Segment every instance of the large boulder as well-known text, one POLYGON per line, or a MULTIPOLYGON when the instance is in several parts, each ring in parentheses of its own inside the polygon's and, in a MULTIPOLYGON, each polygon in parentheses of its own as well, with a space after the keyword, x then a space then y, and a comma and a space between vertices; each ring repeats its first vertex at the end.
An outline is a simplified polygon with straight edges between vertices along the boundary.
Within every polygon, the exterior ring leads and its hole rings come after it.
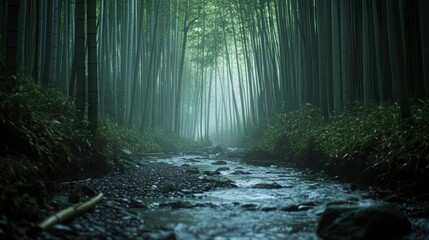
POLYGON ((338 240, 353 240, 376 239, 398 239, 402 236, 411 232, 411 225, 404 213, 395 208, 390 205, 384 204, 380 205, 367 206, 345 205, 332 206, 327 208, 322 215, 318 225, 317 232, 318 236, 323 239, 338 240))

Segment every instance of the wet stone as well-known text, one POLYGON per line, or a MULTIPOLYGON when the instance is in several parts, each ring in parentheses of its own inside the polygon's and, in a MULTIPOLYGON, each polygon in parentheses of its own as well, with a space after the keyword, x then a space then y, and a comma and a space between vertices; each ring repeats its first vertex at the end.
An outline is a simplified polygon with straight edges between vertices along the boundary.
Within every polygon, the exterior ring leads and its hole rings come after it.
POLYGON ((233 172, 230 174, 235 175, 248 175, 252 173, 245 171, 241 170, 237 170, 233 172))
POLYGON ((205 172, 202 172, 208 176, 222 175, 221 174, 221 172, 217 170, 213 171, 203 171, 205 172))
POLYGON ((318 205, 320 203, 314 202, 306 202, 300 205, 304 206, 308 206, 313 207, 318 205))
POLYGON ((302 208, 300 210, 299 205, 291 205, 281 208, 282 211, 288 212, 303 211, 302 208))
POLYGON ((73 230, 71 227, 61 224, 56 224, 55 226, 54 224, 53 230, 61 232, 66 232, 70 233, 74 231, 73 230))
POLYGON ((283 187, 279 184, 274 182, 275 183, 259 183, 252 186, 252 188, 265 189, 279 189, 283 187))
POLYGON ((228 163, 226 161, 220 160, 218 161, 212 162, 211 165, 227 165, 228 163))
POLYGON ((350 205, 348 206, 355 204, 357 204, 357 202, 353 201, 332 201, 334 202, 330 202, 325 205, 327 206, 342 205, 350 205))
POLYGON ((201 161, 195 159, 191 158, 192 159, 188 159, 185 161, 192 163, 197 163, 201 161))
POLYGON ((147 208, 147 205, 141 200, 132 198, 130 202, 130 203, 129 207, 132 208, 147 208))
POLYGON ((311 206, 305 205, 304 205, 299 205, 297 211, 306 211, 314 207, 311 206))
POLYGON ((258 205, 251 203, 247 203, 242 205, 241 206, 241 207, 247 210, 258 210, 258 205))
POLYGON ((372 239, 398 239, 402 236, 411 232, 411 225, 404 213, 395 208, 390 205, 384 204, 366 207, 354 206, 340 206, 328 207, 322 215, 318 225, 317 232, 319 237, 327 239, 357 240, 372 239))
POLYGON ((195 205, 189 202, 185 201, 174 201, 176 202, 172 202, 160 203, 159 206, 162 207, 171 207, 173 209, 190 208, 194 208, 195 206, 195 205))
POLYGON ((166 240, 175 240, 176 238, 175 232, 165 231, 160 230, 159 232, 154 232, 148 233, 143 235, 143 239, 149 239, 166 240))
POLYGON ((216 204, 208 202, 209 203, 199 203, 195 204, 195 207, 202 207, 213 208, 217 208, 218 206, 216 204))
POLYGON ((190 167, 192 168, 186 169, 186 171, 187 173, 196 174, 200 173, 199 172, 198 168, 194 167, 190 167))
POLYGON ((186 194, 190 194, 194 192, 190 189, 181 189, 180 192, 186 194))

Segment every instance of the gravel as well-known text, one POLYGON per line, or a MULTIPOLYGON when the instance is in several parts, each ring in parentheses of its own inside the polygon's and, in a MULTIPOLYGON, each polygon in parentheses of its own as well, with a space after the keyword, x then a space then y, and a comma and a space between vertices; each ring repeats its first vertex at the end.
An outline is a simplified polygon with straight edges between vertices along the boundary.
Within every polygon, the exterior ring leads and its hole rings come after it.
POLYGON ((169 239, 168 234, 162 237, 163 233, 159 232, 154 232, 146 228, 144 219, 139 209, 144 209, 148 207, 144 199, 161 198, 179 199, 185 196, 218 188, 234 186, 229 182, 212 180, 204 178, 198 173, 189 171, 187 167, 178 167, 167 164, 147 161, 139 164, 136 168, 125 173, 111 175, 96 179, 92 179, 75 183, 67 183, 59 184, 58 192, 49 204, 51 210, 44 210, 43 215, 47 216, 71 205, 67 199, 71 196, 83 202, 94 194, 101 192, 105 195, 95 209, 80 216, 66 223, 58 224, 51 229, 26 236, 30 238, 41 239, 120 239, 153 238, 154 233, 158 237, 169 239))

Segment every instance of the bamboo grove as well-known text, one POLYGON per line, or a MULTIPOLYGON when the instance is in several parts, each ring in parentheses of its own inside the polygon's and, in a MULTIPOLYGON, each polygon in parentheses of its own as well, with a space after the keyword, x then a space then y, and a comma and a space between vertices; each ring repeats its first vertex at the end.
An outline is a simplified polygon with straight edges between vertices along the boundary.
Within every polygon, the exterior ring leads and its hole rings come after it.
POLYGON ((429 95, 429 50, 427 44, 429 36, 429 2, 424 0, 171 0, 7 0, 2 0, 0 13, 4 76, 13 75, 17 68, 43 85, 56 87, 76 100, 77 120, 81 121, 87 111, 89 124, 96 124, 97 113, 110 116, 122 125, 139 129, 160 129, 191 139, 233 142, 250 128, 263 124, 278 111, 295 109, 305 103, 310 103, 320 108, 324 118, 339 115, 350 103, 366 105, 373 103, 396 102, 401 105, 401 115, 406 119, 409 115, 409 99, 426 99, 429 95))

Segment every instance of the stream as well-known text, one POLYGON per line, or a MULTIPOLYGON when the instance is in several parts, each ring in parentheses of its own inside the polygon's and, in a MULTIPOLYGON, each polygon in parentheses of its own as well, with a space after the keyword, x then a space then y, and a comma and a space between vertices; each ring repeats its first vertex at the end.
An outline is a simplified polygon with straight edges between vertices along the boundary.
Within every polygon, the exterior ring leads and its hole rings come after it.
MULTIPOLYGON (((375 204, 379 201, 371 198, 368 189, 357 189, 351 185, 321 174, 316 174, 306 171, 274 165, 268 166, 255 166, 233 160, 215 158, 215 155, 190 155, 162 158, 153 158, 148 161, 162 162, 185 168, 189 171, 200 172, 200 178, 206 178, 232 182, 237 187, 217 189, 203 192, 188 194, 193 189, 182 189, 183 196, 179 197, 153 198, 145 198, 147 208, 140 210, 145 221, 145 225, 150 237, 154 239, 169 239, 168 233, 174 232, 174 237, 180 239, 319 239, 316 234, 317 223, 321 214, 327 206, 340 203, 351 203, 363 206, 375 204)), ((404 239, 425 239, 429 234, 428 220, 424 218, 410 218, 414 233, 409 235, 404 239)))

